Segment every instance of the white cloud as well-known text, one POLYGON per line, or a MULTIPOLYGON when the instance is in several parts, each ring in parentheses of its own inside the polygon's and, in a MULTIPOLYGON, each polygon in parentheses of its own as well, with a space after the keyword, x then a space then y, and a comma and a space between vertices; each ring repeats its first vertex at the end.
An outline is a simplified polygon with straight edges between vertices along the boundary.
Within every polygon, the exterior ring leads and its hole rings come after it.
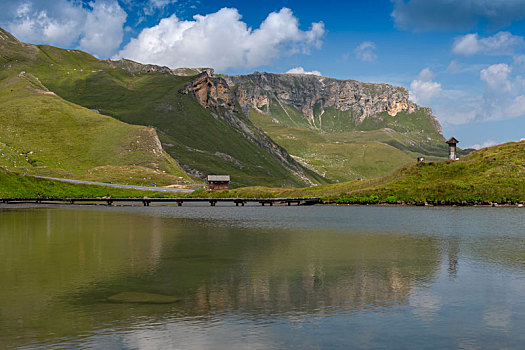
POLYGON ((515 51, 515 49, 524 46, 525 42, 524 37, 513 35, 508 32, 499 32, 494 35, 481 39, 477 33, 464 35, 455 39, 452 51, 457 54, 468 56, 480 53, 480 54, 495 55, 512 55, 515 51))
POLYGON ((431 81, 435 76, 435 74, 429 69, 431 68, 426 67, 419 73, 416 79, 418 80, 425 81, 431 81))
POLYGON ((432 102, 432 107, 438 118, 444 125, 457 125, 464 124, 475 121, 482 111, 483 99, 481 96, 473 94, 469 91, 443 89, 443 90, 432 102))
POLYGON ((429 103, 432 99, 440 94, 442 90, 442 87, 440 83, 432 81, 435 75, 431 70, 427 67, 420 72, 416 78, 411 82, 410 87, 410 95, 412 100, 416 103, 420 103, 422 104, 429 103))
POLYGON ((363 61, 373 62, 377 59, 377 55, 375 54, 375 50, 376 48, 375 43, 370 41, 366 41, 357 46, 354 50, 355 56, 359 59, 363 61))
POLYGON ((429 69, 425 67, 410 84, 410 95, 412 100, 419 104, 431 106, 443 125, 457 125, 469 123, 520 118, 525 118, 525 57, 516 56, 512 65, 503 63, 486 66, 474 65, 465 67, 454 61, 447 67, 447 72, 457 72, 474 71, 475 67, 479 75, 479 81, 484 87, 483 93, 476 93, 473 89, 455 90, 444 89, 440 83, 433 81, 435 74, 429 69))
POLYGON ((95 0, 84 6, 79 2, 75 1, 59 0, 50 1, 42 0, 27 0, 21 2, 17 0, 3 0, 0 16, 0 24, 22 41, 34 43, 43 43, 63 47, 78 47, 98 56, 107 57, 115 53, 122 41, 123 35, 123 26, 126 20, 127 14, 120 6, 116 0, 95 0))
POLYGON ((461 64, 456 61, 457 60, 452 60, 449 64, 446 69, 446 72, 453 74, 455 74, 461 72, 462 68, 461 64))
POLYGON ((311 75, 322 76, 321 72, 317 71, 318 70, 309 71, 305 71, 303 67, 295 67, 285 72, 288 74, 302 74, 311 75))
POLYGON ((522 0, 493 0, 489 1, 481 0, 393 0, 394 8, 391 14, 397 27, 407 30, 423 31, 430 30, 468 30, 473 28, 480 23, 486 23, 492 30, 502 28, 514 22, 525 18, 525 7, 522 0))
POLYGON ((428 103, 431 99, 442 91, 442 88, 440 83, 429 81, 413 80, 410 85, 410 90, 411 96, 414 102, 419 103, 428 103))
POLYGON ((480 144, 476 144, 466 147, 468 148, 479 149, 493 146, 497 144, 498 143, 492 140, 488 140, 480 144))
POLYGON ((480 70, 479 75, 480 81, 484 83, 485 89, 483 95, 475 95, 469 91, 443 90, 438 97, 432 100, 434 109, 442 122, 450 124, 463 124, 471 122, 481 122, 495 120, 501 120, 525 117, 525 77, 514 73, 524 71, 516 67, 501 63, 492 65, 480 70))
POLYGON ((107 57, 113 54, 120 46, 123 36, 123 26, 126 20, 127 15, 117 2, 112 3, 100 3, 93 7, 93 11, 87 13, 83 29, 83 34, 80 39, 79 44, 79 48, 98 55, 102 57, 107 57), (99 28, 104 28, 102 32, 99 28))
POLYGON ((497 64, 489 66, 489 67, 480 71, 480 79, 487 84, 487 89, 494 93, 509 93, 511 90, 511 83, 509 80, 509 76, 511 72, 511 68, 506 64, 497 64))
POLYGON ((445 71, 448 73, 454 74, 463 73, 474 73, 479 74, 480 70, 485 68, 489 65, 485 64, 467 64, 459 62, 455 60, 452 60, 447 67, 445 71))
POLYGON ((510 100, 508 105, 506 105, 504 109, 505 115, 503 115, 503 118, 507 119, 508 118, 517 118, 525 116, 525 95, 519 95, 510 100))
POLYGON ((311 48, 321 48, 321 39, 325 32, 323 22, 312 23, 310 30, 306 31, 301 30, 297 19, 290 9, 284 8, 277 12, 270 13, 257 30, 250 28, 242 21, 237 9, 224 8, 215 13, 204 15, 195 15, 193 21, 181 21, 175 15, 162 19, 158 25, 143 30, 136 39, 132 39, 116 56, 130 59, 145 63, 151 63, 173 67, 212 67, 219 70, 231 68, 251 68, 270 63, 272 59, 285 55, 297 53, 308 53, 311 48))
POLYGON ((170 4, 177 2, 177 0, 150 0, 150 5, 155 8, 162 8, 170 4))

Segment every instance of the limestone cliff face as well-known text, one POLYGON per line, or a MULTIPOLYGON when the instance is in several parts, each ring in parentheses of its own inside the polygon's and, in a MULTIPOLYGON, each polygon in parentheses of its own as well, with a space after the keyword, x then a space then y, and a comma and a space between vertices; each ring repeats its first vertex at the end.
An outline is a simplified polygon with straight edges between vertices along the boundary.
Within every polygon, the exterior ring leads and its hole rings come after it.
MULTIPOLYGON (((401 111, 411 113, 421 108, 409 100, 409 93, 405 88, 392 86, 387 84, 378 84, 364 83, 353 80, 342 80, 310 75, 261 73, 257 72, 249 75, 235 76, 224 76, 224 79, 232 89, 242 109, 257 108, 267 113, 271 103, 277 103, 290 105, 300 111, 312 126, 316 124, 313 118, 322 118, 325 109, 330 107, 343 112, 349 111, 353 118, 353 128, 361 123, 365 118, 385 112, 393 118, 401 111)), ((441 130, 439 124, 434 118, 437 130, 441 130)))
POLYGON ((224 79, 223 78, 214 76, 208 72, 203 72, 196 77, 180 91, 183 93, 193 95, 202 106, 206 108, 210 107, 215 108, 221 107, 230 112, 237 112, 236 105, 235 96, 224 79))

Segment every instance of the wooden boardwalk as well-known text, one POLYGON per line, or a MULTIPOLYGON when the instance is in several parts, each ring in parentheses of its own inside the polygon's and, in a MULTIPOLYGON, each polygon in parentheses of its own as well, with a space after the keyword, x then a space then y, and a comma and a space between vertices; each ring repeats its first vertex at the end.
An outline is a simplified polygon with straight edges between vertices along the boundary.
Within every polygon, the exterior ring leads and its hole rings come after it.
POLYGON ((273 206, 274 204, 287 205, 289 206, 293 204, 298 205, 311 205, 320 203, 320 197, 314 197, 278 198, 146 198, 112 198, 107 198, 19 198, 0 198, 0 203, 10 204, 21 203, 52 204, 52 203, 61 204, 89 204, 104 203, 110 206, 116 203, 141 203, 145 206, 150 206, 150 204, 176 204, 181 207, 185 203, 190 203, 209 202, 211 206, 216 206, 217 203, 233 203, 237 206, 243 206, 248 203, 260 203, 262 206, 267 205, 273 206))

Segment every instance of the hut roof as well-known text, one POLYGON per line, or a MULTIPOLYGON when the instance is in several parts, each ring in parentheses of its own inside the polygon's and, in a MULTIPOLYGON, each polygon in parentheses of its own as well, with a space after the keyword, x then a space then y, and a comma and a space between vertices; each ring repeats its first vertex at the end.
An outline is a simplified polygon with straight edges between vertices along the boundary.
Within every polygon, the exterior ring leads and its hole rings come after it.
POLYGON ((459 141, 453 137, 449 138, 446 142, 448 144, 455 144, 459 143, 459 141))
POLYGON ((228 175, 208 175, 207 179, 209 183, 210 182, 212 181, 229 182, 230 180, 230 176, 228 175))

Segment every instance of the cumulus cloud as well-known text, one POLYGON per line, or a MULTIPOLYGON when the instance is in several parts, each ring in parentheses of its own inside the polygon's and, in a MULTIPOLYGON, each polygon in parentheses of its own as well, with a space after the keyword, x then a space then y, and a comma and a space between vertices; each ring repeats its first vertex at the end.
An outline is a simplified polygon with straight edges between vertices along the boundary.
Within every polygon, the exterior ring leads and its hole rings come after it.
POLYGON ((290 55, 296 53, 308 53, 313 48, 320 48, 322 38, 325 32, 323 22, 312 23, 310 30, 304 31, 299 28, 298 20, 290 9, 284 8, 277 12, 270 13, 257 30, 249 28, 245 22, 241 21, 241 16, 237 10, 232 8, 224 8, 215 13, 194 16, 194 20, 186 21, 178 19, 175 15, 161 20, 159 24, 153 27, 144 29, 137 38, 131 40, 118 54, 115 58, 127 58, 141 62, 157 64, 172 67, 212 67, 219 70, 231 68, 251 68, 270 63, 272 59, 285 55, 290 55))
POLYGON ((411 82, 410 87, 410 94, 411 98, 415 103, 419 103, 424 104, 429 103, 433 98, 441 93, 442 89, 441 84, 431 80, 434 78, 435 74, 427 67, 420 72, 416 78, 411 82))
POLYGON ((295 67, 285 72, 288 74, 302 74, 311 75, 322 76, 321 72, 317 71, 318 70, 309 71, 305 71, 303 67, 295 67))
POLYGON ((96 54, 102 57, 107 57, 113 54, 121 46, 123 35, 123 24, 125 23, 127 15, 117 2, 111 3, 101 3, 97 4, 93 3, 93 10, 86 14, 78 47, 83 50, 96 54))
POLYGON ((355 55, 359 60, 371 62, 375 61, 377 58, 377 54, 376 56, 375 51, 376 47, 374 42, 369 41, 365 41, 355 48, 354 51, 355 55))
POLYGON ((484 90, 483 94, 475 94, 470 91, 452 90, 442 90, 439 95, 432 99, 432 105, 440 120, 446 124, 463 124, 473 122, 480 122, 520 118, 525 118, 525 76, 521 74, 524 71, 520 67, 521 60, 517 59, 514 65, 510 65, 503 63, 491 65, 480 70, 479 75, 480 82, 484 83, 484 90))
POLYGON ((497 64, 489 66, 489 67, 480 71, 480 79, 486 83, 486 87, 491 93, 504 94, 511 92, 511 83, 509 80, 509 76, 511 72, 511 68, 506 64, 497 64))
POLYGON ((495 29, 502 28, 515 21, 521 20, 525 18, 525 7, 522 0, 493 0, 489 1, 481 0, 393 0, 394 8, 391 14, 397 26, 402 29, 419 31, 436 30, 468 30, 473 28, 480 23, 487 23, 490 28, 495 29))
POLYGON ((95 0, 84 6, 79 2, 63 0, 48 1, 44 0, 27 0, 21 2, 17 0, 3 0, 3 10, 0 14, 0 24, 16 36, 20 40, 33 43, 44 43, 64 47, 78 47, 98 56, 107 57, 115 53, 122 43, 123 33, 123 25, 126 20, 127 14, 120 6, 116 0, 95 0))
POLYGON ((464 35, 455 39, 453 46, 453 52, 457 54, 468 56, 480 53, 480 54, 495 55, 512 55, 516 48, 524 47, 525 41, 523 37, 514 35, 508 32, 500 32, 494 35, 481 39, 477 33, 464 35))

